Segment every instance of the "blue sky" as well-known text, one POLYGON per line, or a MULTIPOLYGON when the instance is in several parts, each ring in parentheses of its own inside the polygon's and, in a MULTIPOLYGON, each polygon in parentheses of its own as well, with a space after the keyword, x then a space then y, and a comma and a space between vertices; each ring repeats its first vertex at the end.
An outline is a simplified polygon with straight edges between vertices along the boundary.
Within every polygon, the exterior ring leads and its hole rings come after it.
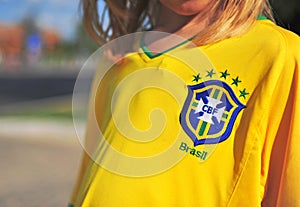
POLYGON ((54 29, 65 39, 73 38, 74 30, 76 25, 80 19, 78 8, 78 4, 79 0, 0 0, 0 24, 11 24, 16 23, 23 19, 26 15, 30 15, 34 17, 38 26, 41 28, 50 28, 54 29))

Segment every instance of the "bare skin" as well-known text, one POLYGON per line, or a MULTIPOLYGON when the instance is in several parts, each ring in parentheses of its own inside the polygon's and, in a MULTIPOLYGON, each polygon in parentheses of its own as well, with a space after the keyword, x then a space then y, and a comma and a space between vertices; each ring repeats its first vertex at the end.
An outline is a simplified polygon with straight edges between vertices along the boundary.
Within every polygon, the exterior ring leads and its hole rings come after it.
POLYGON ((178 38, 179 36, 185 38, 183 39, 188 39, 194 36, 209 25, 209 17, 206 13, 208 7, 212 0, 160 0, 161 4, 160 14, 158 24, 153 30, 154 31, 164 32, 169 33, 175 35, 164 36, 166 37, 156 39, 152 37, 145 38, 145 42, 149 49, 154 53, 158 53, 166 50, 182 42, 183 40, 182 38, 178 38))
POLYGON ((200 31, 206 27, 209 21, 209 17, 205 13, 208 7, 212 0, 160 0, 161 4, 162 4, 160 14, 159 21, 155 30, 160 31, 176 34, 187 38, 188 34, 191 35, 197 34, 200 31))

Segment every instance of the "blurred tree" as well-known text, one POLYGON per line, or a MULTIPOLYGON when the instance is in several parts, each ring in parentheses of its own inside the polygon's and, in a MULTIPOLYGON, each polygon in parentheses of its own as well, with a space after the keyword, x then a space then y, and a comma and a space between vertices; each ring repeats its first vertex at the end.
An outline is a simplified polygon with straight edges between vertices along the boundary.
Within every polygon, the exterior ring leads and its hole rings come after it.
POLYGON ((23 29, 24 33, 22 46, 23 50, 22 59, 23 64, 33 63, 37 62, 40 57, 41 53, 42 41, 39 28, 37 27, 35 19, 36 19, 34 14, 28 14, 23 18, 19 24, 20 24, 23 29))
POLYGON ((273 7, 274 13, 276 19, 278 24, 299 34, 300 34, 300 1, 298 0, 271 0, 271 3, 273 7))
POLYGON ((96 50, 99 46, 94 42, 88 34, 86 30, 84 28, 81 22, 79 23, 78 24, 76 29, 75 40, 75 44, 78 49, 80 49, 79 53, 86 53, 90 54, 96 50))
POLYGON ((21 20, 20 25, 24 28, 25 34, 25 36, 27 36, 32 33, 37 33, 39 32, 39 28, 37 27, 34 15, 28 14, 30 15, 27 15, 21 20))
POLYGON ((56 49, 49 52, 45 54, 44 60, 46 61, 48 65, 58 63, 72 64, 77 66, 81 66, 86 59, 94 52, 95 52, 98 47, 98 46, 95 42, 91 40, 87 33, 84 29, 81 23, 78 23, 76 27, 75 32, 74 38, 66 40, 61 40, 57 45, 56 49))

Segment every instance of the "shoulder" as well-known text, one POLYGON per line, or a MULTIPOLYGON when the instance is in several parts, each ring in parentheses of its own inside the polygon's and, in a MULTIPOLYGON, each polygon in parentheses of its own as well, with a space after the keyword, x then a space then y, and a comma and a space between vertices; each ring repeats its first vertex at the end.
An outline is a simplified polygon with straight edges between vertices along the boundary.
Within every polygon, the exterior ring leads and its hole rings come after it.
MULTIPOLYGON (((269 20, 258 20, 250 34, 253 38, 262 41, 264 45, 265 46, 273 48, 275 47, 282 52, 285 52, 286 54, 298 56, 300 55, 300 37, 296 34, 292 32, 277 25, 271 21, 269 20)), ((274 50, 274 52, 280 52, 275 50, 274 50)))

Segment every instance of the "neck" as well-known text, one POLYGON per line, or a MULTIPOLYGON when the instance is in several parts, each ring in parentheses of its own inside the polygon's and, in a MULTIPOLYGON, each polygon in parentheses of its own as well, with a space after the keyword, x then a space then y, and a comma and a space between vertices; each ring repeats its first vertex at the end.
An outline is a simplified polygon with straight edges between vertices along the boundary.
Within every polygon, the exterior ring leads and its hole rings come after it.
POLYGON ((186 16, 179 15, 175 13, 171 10, 162 5, 161 6, 160 14, 159 16, 159 20, 156 27, 153 29, 156 31, 160 31, 174 34, 179 35, 185 38, 189 38, 195 35, 205 28, 207 25, 207 18, 203 18, 201 14, 200 15, 186 16))

